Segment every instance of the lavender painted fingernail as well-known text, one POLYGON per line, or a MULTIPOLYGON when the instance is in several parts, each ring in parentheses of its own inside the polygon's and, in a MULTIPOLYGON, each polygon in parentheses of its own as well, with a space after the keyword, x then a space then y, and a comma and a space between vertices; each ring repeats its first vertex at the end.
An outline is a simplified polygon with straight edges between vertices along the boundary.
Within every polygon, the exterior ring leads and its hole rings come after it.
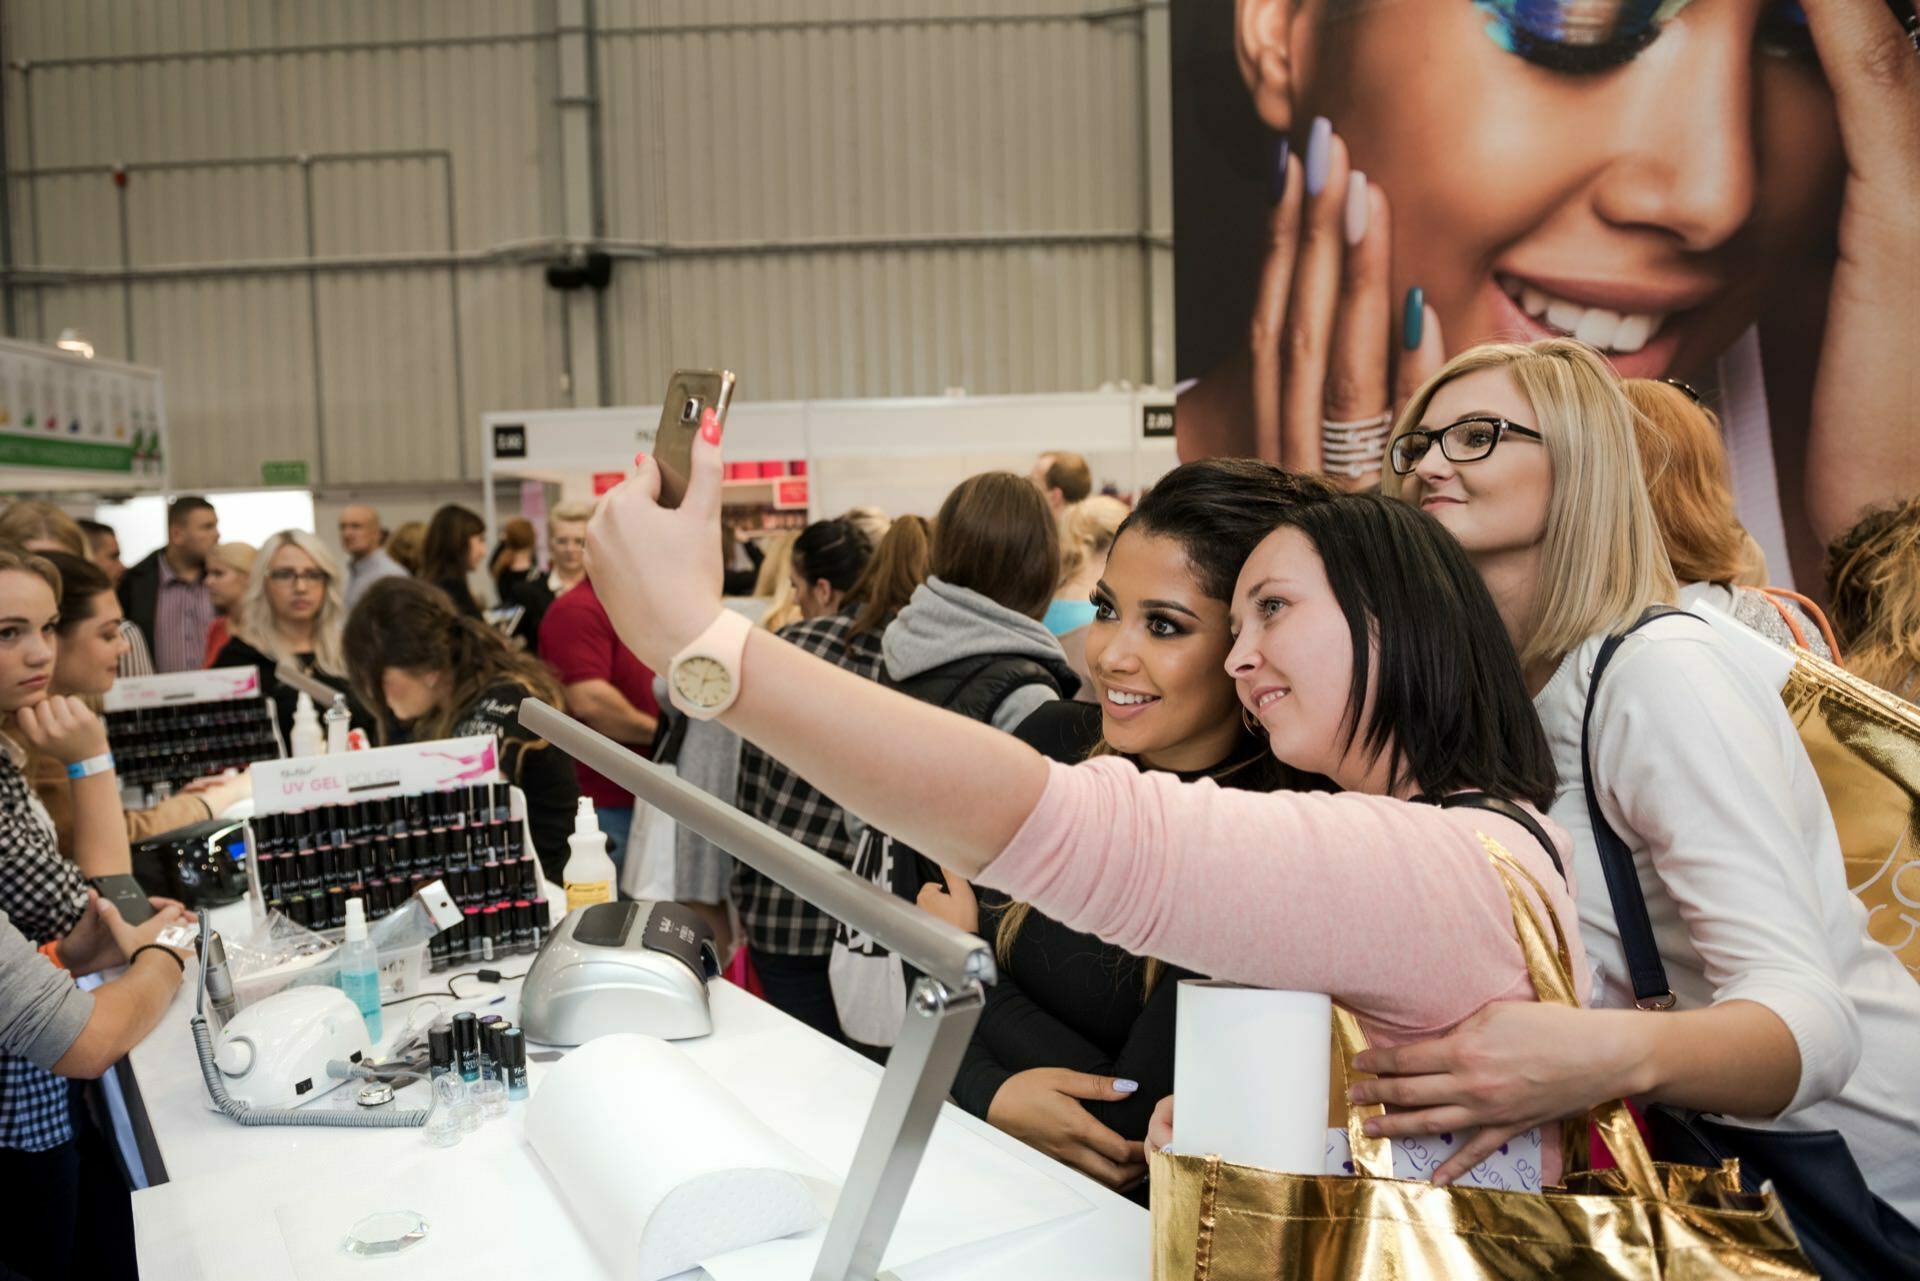
POLYGON ((1313 196, 1318 196, 1328 182, 1332 131, 1329 119, 1325 117, 1316 117, 1312 123, 1305 163, 1307 193, 1313 196))
POLYGON ((1365 236, 1369 218, 1369 203, 1367 179, 1363 172, 1355 170, 1350 173, 1345 211, 1345 239, 1349 246, 1357 246, 1365 236))
POLYGON ((1278 204, 1285 194, 1288 182, 1288 171, 1291 152, 1290 139, 1284 135, 1279 138, 1274 150, 1274 166, 1270 178, 1273 203, 1278 204))
POLYGON ((1139 1088, 1137 1082, 1129 1079, 1116 1079, 1113 1083, 1114 1090, 1123 1093, 1129 1093, 1136 1092, 1139 1088))

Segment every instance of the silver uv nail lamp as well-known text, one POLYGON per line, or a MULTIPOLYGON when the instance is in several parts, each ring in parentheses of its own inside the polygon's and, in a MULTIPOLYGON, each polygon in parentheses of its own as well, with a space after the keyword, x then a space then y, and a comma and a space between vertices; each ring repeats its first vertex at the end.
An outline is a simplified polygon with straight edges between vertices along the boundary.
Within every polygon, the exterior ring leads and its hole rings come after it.
POLYGON ((702 1037, 713 1030, 706 983, 720 972, 710 926, 689 909, 671 902, 626 901, 595 904, 571 911, 549 936, 526 974, 520 997, 520 1023, 530 1041, 569 1048, 612 1033, 637 1032, 669 1040, 702 1037))

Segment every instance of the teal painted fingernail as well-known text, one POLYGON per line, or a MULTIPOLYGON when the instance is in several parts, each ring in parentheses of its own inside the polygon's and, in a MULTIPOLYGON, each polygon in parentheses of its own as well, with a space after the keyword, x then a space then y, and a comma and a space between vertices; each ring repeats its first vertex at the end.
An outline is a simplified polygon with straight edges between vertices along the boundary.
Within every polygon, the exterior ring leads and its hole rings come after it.
POLYGON ((1423 289, 1417 285, 1410 288, 1406 296, 1403 318, 1403 340, 1405 348, 1410 351, 1419 349, 1423 339, 1425 303, 1423 289))

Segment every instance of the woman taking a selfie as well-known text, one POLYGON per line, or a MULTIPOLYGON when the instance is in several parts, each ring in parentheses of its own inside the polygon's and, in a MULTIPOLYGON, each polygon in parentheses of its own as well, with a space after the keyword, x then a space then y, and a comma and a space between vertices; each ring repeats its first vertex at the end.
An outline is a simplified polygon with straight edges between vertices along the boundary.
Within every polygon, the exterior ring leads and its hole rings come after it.
MULTIPOLYGON (((1229 614, 1237 638, 1227 659, 1243 707, 1281 761, 1347 788, 1338 794, 1240 792, 1148 773, 1112 756, 1073 766, 1049 762, 1011 736, 859 679, 720 613, 720 427, 710 418, 694 448, 693 483, 681 508, 660 509, 653 460, 607 498, 589 533, 590 564, 609 585, 608 610, 625 644, 667 670, 683 704, 714 714, 857 813, 971 879, 1135 953, 1240 982, 1329 993, 1353 1011, 1375 1044, 1395 1045, 1456 1024, 1492 1000, 1533 1000, 1502 871, 1481 835, 1494 839, 1562 919, 1573 909, 1536 820, 1416 802, 1466 789, 1537 807, 1553 796, 1554 770, 1493 606, 1459 549, 1427 518, 1384 499, 1359 497, 1298 505, 1241 569, 1229 614), (714 679, 695 686, 704 708, 674 681, 692 659, 714 679), (1392 938, 1392 947, 1355 948, 1360 937, 1392 938)), ((1559 1172, 1557 1136, 1547 1133, 1531 1187, 1559 1172)))
MULTIPOLYGON (((1072 763, 1109 753, 1187 781, 1209 778, 1222 787, 1265 792, 1310 783, 1276 760, 1246 724, 1225 659, 1233 644, 1228 611, 1239 567, 1293 504, 1328 496, 1317 483, 1250 460, 1211 460, 1184 465, 1158 480, 1119 527, 1088 586, 1093 620, 1083 629, 1093 702, 1057 701, 1042 706, 1017 728, 1015 735, 1052 759, 1072 763)), ((962 1107, 1111 1187, 1123 1188, 1144 1174, 1142 1143, 1155 1103, 1172 1092, 1177 984, 1192 973, 1125 952, 992 891, 982 891, 977 914, 958 893, 943 916, 994 944, 999 971, 951 1092, 962 1107)))

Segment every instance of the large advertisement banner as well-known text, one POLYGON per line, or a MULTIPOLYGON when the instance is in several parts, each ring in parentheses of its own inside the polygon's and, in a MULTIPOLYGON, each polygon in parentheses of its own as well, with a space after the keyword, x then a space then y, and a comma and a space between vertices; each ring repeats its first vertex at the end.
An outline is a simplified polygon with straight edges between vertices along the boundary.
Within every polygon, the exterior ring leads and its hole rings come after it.
POLYGON ((1871 504, 1920 492, 1920 33, 1904 0, 1571 0, 1185 0, 1172 6, 1178 427, 1181 457, 1250 453, 1306 469, 1336 468, 1341 430, 1359 440, 1449 356, 1481 341, 1571 334, 1605 351, 1624 376, 1680 377, 1702 391, 1724 422, 1742 518, 1767 553, 1773 581, 1817 584, 1823 546, 1871 504))

